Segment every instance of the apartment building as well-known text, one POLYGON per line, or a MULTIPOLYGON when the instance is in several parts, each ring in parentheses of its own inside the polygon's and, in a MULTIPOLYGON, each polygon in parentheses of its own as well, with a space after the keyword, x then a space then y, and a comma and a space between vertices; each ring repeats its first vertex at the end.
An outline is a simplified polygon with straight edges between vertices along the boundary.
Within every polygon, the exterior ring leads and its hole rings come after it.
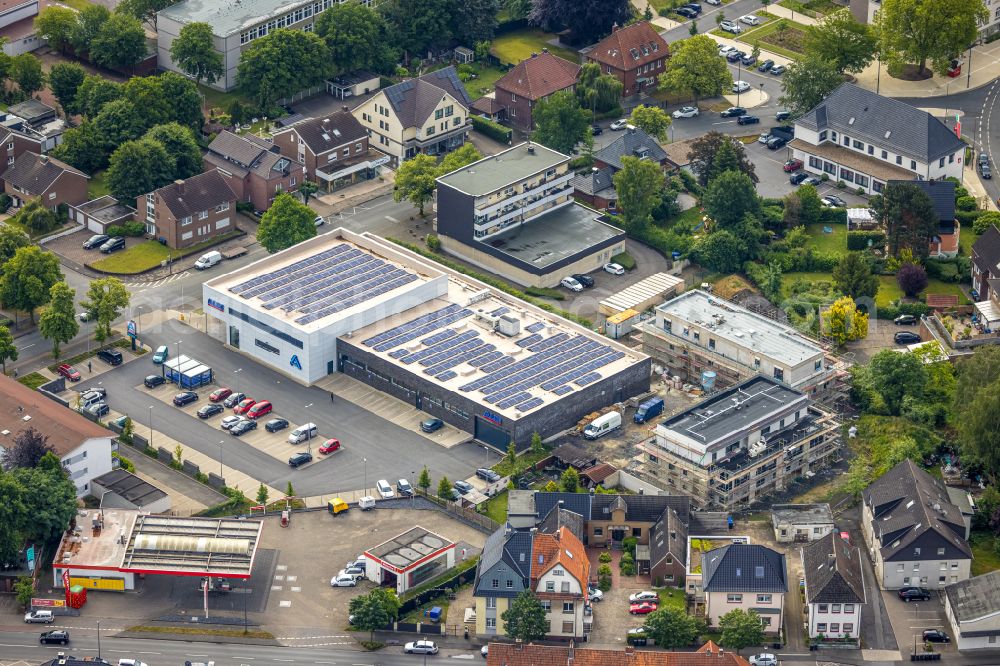
POLYGON ((256 211, 267 211, 278 193, 295 191, 303 180, 303 166, 301 162, 280 154, 278 146, 252 134, 238 135, 223 129, 211 143, 202 159, 206 170, 216 169, 227 181, 239 201, 250 202, 256 211))
POLYGON ((600 220, 598 212, 577 203, 573 199, 573 173, 569 168, 570 157, 529 141, 437 178, 436 200, 437 232, 446 252, 526 286, 554 286, 567 274, 592 272, 624 250, 624 231, 600 220))
POLYGON ((742 544, 731 544, 707 552, 702 555, 703 578, 702 587, 704 594, 706 619, 710 627, 719 627, 719 619, 732 610, 739 609, 757 612, 766 634, 780 634, 783 624, 784 597, 788 590, 785 555, 760 545, 742 544))
POLYGON ((808 634, 811 638, 850 639, 859 640, 862 606, 867 602, 863 576, 860 549, 834 533, 829 533, 824 537, 801 548, 808 617, 808 634))
POLYGON ((580 540, 566 527, 561 527, 552 533, 535 533, 533 537, 531 573, 532 588, 544 608, 549 625, 548 639, 582 639, 589 633, 591 621, 585 614, 585 608, 588 602, 588 582, 590 578, 590 564, 584 547, 580 540))
POLYGON ((237 198, 228 181, 216 168, 185 180, 180 180, 137 198, 136 207, 138 219, 146 224, 147 232, 165 240, 170 248, 181 248, 200 243, 235 229, 235 219, 237 198))
POLYGON ((481 636, 506 635, 502 615, 516 596, 530 587, 533 534, 527 531, 514 531, 502 526, 486 539, 478 564, 473 589, 476 608, 476 633, 481 636))
POLYGON ((665 72, 669 49, 668 44, 654 27, 646 21, 641 21, 628 26, 614 28, 612 34, 594 46, 586 55, 587 62, 599 63, 602 73, 613 75, 623 83, 623 96, 628 97, 649 90, 655 90, 658 76, 665 72))
POLYGON ((638 446, 643 455, 641 471, 670 492, 688 494, 697 505, 728 510, 750 506, 775 492, 783 490, 794 478, 811 475, 839 456, 839 423, 832 414, 818 407, 810 397, 770 377, 757 375, 725 390, 717 391, 692 407, 667 418, 656 427, 655 437, 638 446))

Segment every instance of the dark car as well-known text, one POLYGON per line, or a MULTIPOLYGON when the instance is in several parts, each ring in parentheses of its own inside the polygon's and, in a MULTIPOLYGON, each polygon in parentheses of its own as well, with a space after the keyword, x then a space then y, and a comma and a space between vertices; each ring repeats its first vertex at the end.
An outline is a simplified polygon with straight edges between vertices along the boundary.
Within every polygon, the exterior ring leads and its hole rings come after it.
POLYGON ((762 63, 758 66, 758 72, 764 73, 769 71, 775 66, 775 62, 771 59, 767 59, 762 63))
POLYGON ((235 393, 232 393, 224 399, 223 404, 226 408, 233 408, 241 402, 246 398, 246 394, 239 392, 235 393))
POLYGON ((189 391, 184 391, 174 396, 173 403, 176 406, 184 406, 192 403, 198 401, 198 396, 195 392, 189 391))
POLYGON ((844 208, 847 206, 847 202, 838 196, 831 194, 829 194, 824 196, 821 200, 824 206, 831 208, 844 208))
POLYGON ((749 54, 742 57, 741 60, 742 65, 748 67, 753 65, 757 62, 757 58, 751 54, 749 54))
POLYGON ((702 6, 696 2, 689 2, 682 5, 689 8, 700 14, 703 10, 702 6))
POLYGON ((313 456, 307 452, 299 452, 289 458, 288 463, 290 467, 295 468, 313 461, 313 456))
POLYGON ((257 428, 257 422, 253 420, 244 419, 229 429, 230 435, 239 436, 257 428))
POLYGON ((265 425, 265 431, 274 433, 289 427, 289 422, 283 418, 275 418, 268 421, 265 425))
POLYGON ((721 112, 720 115, 722 117, 738 117, 743 116, 747 114, 747 110, 742 107, 734 106, 736 107, 731 107, 721 112))
POLYGON ((125 239, 122 237, 118 237, 114 238, 110 238, 100 246, 100 252, 109 254, 117 250, 124 249, 125 247, 125 239))
POLYGON ((771 137, 768 141, 766 145, 769 150, 777 150, 787 145, 787 140, 782 137, 771 137))
POLYGON ((935 629, 927 629, 922 632, 922 638, 924 642, 941 643, 950 643, 950 637, 943 631, 935 629))
POLYGON ((442 420, 437 418, 433 418, 422 421, 420 425, 421 430, 426 433, 432 433, 442 428, 444 424, 442 420))
POLYGON ((686 18, 693 19, 697 18, 698 14, 699 13, 687 6, 683 6, 674 10, 676 14, 686 18))
POLYGON ((917 600, 926 601, 930 599, 930 594, 927 588, 920 587, 905 587, 898 590, 897 594, 898 598, 906 602, 917 600))
POLYGON ((603 130, 600 125, 594 124, 591 126, 592 136, 597 136, 602 134, 603 130))
POLYGON ((113 366, 120 365, 123 361, 123 357, 120 351, 113 349, 102 349, 97 354, 98 358, 113 366))
POLYGON ((727 61, 731 63, 735 63, 743 58, 748 54, 742 51, 737 50, 729 53, 726 57, 727 61))
POLYGON ((144 385, 148 388, 154 388, 161 385, 165 383, 165 378, 160 375, 150 375, 144 378, 144 385))
POLYGON ((209 404, 202 407, 197 411, 197 416, 202 419, 206 419, 224 411, 224 407, 220 404, 209 404))
POLYGON ((83 249, 90 250, 99 247, 109 240, 110 236, 103 234, 97 234, 92 236, 82 244, 83 249))
POLYGON ((776 112, 775 117, 778 122, 782 122, 791 119, 791 111, 783 110, 776 112))
POLYGON ((894 319, 894 325, 914 325, 918 322, 914 315, 906 314, 901 314, 894 319))
POLYGON ((576 280, 583 286, 586 288, 590 288, 594 286, 595 282, 593 278, 587 275, 581 274, 573 274, 572 277, 576 280))
POLYGON ((979 164, 979 170, 982 178, 987 179, 992 179, 991 167, 988 165, 979 164))
POLYGON ((465 481, 460 480, 454 482, 453 486, 459 493, 463 495, 473 490, 473 486, 465 481))
POLYGON ((69 632, 64 630, 52 630, 40 634, 39 643, 42 644, 56 644, 67 645, 70 639, 69 632))
POLYGON ((807 173, 801 171, 792 174, 789 178, 789 182, 794 186, 796 186, 800 184, 809 177, 807 173))
POLYGON ((778 64, 771 68, 770 74, 777 76, 779 76, 784 73, 787 69, 786 65, 782 65, 778 64))
POLYGON ((490 483, 493 483, 500 480, 501 477, 498 473, 491 469, 485 468, 479 468, 476 472, 476 476, 490 483))
POLYGON ((819 185, 823 182, 821 178, 814 176, 807 176, 802 182, 802 184, 807 185, 811 185, 815 186, 819 185))
POLYGON ((894 336, 894 342, 897 344, 912 344, 921 342, 921 339, 919 335, 915 333, 907 331, 896 332, 894 336))
POLYGON ((756 116, 750 115, 743 115, 739 117, 738 116, 737 121, 739 125, 745 125, 756 124, 760 123, 760 118, 756 116))

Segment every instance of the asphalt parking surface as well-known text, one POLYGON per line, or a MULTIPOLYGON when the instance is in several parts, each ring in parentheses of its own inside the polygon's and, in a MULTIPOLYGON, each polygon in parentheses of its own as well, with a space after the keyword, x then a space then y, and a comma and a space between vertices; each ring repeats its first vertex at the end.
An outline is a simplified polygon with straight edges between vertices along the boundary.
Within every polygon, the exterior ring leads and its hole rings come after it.
MULTIPOLYGON (((789 174, 783 171, 783 164, 792 157, 792 151, 788 147, 772 151, 762 144, 755 142, 745 145, 746 153, 754 165, 759 181, 757 189, 760 196, 768 198, 781 198, 796 189, 789 181, 789 174)), ((833 194, 845 200, 849 207, 867 206, 868 202, 866 197, 859 196, 849 189, 839 190, 831 180, 816 187, 821 197, 827 194, 833 194)), ((759 125, 749 126, 747 134, 754 132, 758 135, 777 125, 771 118, 772 122, 765 122, 759 125)))
MULTIPOLYGON (((904 654, 918 652, 923 650, 921 636, 923 629, 939 629, 951 636, 953 632, 945 614, 942 593, 938 590, 930 590, 931 597, 929 601, 904 602, 899 599, 896 590, 883 590, 881 592, 895 635, 900 651, 904 654)), ((935 652, 957 654, 957 648, 954 643, 947 644, 933 643, 935 652)))

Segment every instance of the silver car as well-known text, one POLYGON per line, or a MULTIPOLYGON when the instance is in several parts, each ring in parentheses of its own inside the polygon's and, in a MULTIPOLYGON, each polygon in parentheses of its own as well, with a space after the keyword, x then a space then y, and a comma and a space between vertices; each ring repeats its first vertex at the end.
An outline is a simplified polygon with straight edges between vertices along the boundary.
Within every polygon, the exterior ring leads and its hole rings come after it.
POLYGON ((432 641, 421 640, 412 642, 406 643, 404 647, 404 652, 408 654, 438 654, 438 646, 432 641))

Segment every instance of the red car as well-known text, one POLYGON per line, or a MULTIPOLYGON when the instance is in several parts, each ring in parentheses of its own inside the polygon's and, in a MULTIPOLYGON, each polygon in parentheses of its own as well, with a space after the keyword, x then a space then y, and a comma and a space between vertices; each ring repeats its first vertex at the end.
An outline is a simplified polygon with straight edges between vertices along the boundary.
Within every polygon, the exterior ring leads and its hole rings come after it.
POLYGON ((803 161, 798 159, 792 159, 785 162, 783 167, 784 172, 791 173, 797 171, 803 167, 803 161))
POLYGON ((341 450, 341 443, 336 438, 332 438, 325 441, 323 445, 319 449, 319 453, 324 454, 329 454, 341 450))
POLYGON ((211 393, 209 397, 210 402, 214 403, 223 401, 232 394, 232 390, 228 388, 219 388, 211 393))
POLYGON ((653 602, 642 602, 630 604, 629 611, 632 615, 647 614, 656 611, 658 607, 657 603, 653 602))
POLYGON ((81 380, 81 374, 71 366, 67 364, 63 364, 57 367, 57 372, 64 377, 74 382, 81 380))
POLYGON ((261 401, 256 403, 246 411, 246 416, 250 419, 256 419, 267 414, 271 413, 273 408, 271 403, 268 401, 261 401))
POLYGON ((243 415, 251 408, 256 404, 255 400, 251 398, 246 398, 233 408, 233 413, 236 415, 243 415))

